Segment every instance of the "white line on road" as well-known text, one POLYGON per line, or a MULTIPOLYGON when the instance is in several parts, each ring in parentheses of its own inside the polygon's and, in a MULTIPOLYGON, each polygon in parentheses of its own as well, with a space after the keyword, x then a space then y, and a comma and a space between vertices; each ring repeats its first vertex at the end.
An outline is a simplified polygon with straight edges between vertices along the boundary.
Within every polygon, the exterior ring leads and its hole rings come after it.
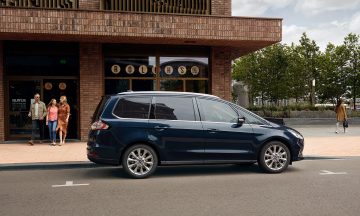
POLYGON ((73 181, 66 181, 65 185, 52 185, 52 187, 66 187, 81 186, 86 186, 91 185, 87 183, 85 184, 73 184, 73 181))
POLYGON ((334 172, 326 170, 321 170, 321 173, 318 174, 323 175, 345 175, 348 173, 346 172, 334 172))

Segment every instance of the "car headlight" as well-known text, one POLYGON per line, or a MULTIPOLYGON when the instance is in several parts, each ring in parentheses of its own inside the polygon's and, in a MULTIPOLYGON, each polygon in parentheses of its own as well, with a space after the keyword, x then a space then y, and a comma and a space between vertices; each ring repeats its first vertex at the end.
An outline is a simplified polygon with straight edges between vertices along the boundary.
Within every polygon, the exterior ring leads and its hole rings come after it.
POLYGON ((291 129, 288 129, 289 132, 294 136, 299 139, 304 139, 302 135, 296 131, 291 129))

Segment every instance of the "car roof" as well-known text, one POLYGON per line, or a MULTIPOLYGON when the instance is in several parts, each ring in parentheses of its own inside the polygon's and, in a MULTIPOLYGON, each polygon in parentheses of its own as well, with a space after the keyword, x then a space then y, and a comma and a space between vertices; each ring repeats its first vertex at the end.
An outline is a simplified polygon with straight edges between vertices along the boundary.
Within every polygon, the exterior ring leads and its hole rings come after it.
POLYGON ((114 96, 131 95, 153 95, 172 96, 180 96, 178 95, 187 96, 192 96, 209 97, 219 99, 219 97, 212 95, 200 93, 186 92, 165 91, 129 91, 127 92, 123 92, 116 94, 114 94, 114 96))

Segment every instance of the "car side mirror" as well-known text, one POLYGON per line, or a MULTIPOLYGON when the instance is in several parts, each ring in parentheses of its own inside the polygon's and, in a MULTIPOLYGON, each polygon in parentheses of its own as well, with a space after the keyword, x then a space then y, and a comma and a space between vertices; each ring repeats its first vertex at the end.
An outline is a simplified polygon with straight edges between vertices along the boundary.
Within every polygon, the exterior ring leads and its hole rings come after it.
POLYGON ((238 126, 242 126, 245 122, 245 117, 239 117, 237 123, 238 126))

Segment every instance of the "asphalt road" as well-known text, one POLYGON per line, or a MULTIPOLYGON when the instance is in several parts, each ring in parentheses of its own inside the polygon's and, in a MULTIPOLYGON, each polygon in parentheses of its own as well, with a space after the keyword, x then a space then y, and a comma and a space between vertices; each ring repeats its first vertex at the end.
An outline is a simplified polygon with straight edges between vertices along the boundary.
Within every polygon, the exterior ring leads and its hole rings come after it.
POLYGON ((263 174, 256 165, 248 166, 231 165, 205 166, 161 167, 150 179, 136 180, 127 178, 120 167, 111 167, 79 168, 69 169, 25 170, 0 171, 0 216, 25 215, 51 215, 55 216, 74 215, 128 215, 161 216, 194 215, 198 216, 223 215, 264 215, 268 216, 277 215, 358 216, 360 211, 360 157, 350 157, 341 160, 323 159, 315 158, 297 162, 282 174, 263 174), (76 187, 72 184, 81 184, 76 187))

